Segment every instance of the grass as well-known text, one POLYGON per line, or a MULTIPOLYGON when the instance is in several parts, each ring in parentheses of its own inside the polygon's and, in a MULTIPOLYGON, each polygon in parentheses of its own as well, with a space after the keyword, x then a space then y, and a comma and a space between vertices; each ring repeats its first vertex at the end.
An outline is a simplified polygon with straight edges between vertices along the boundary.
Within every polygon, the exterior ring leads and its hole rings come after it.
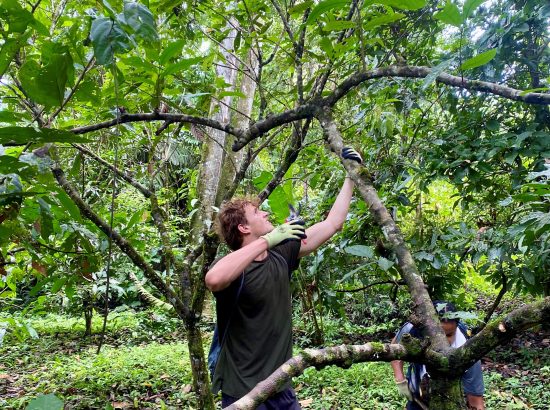
MULTIPOLYGON (((100 354, 96 355, 97 336, 83 339, 83 319, 50 314, 44 317, 31 318, 31 323, 40 335, 40 339, 28 339, 21 343, 14 339, 5 339, 0 351, 0 409, 24 409, 31 399, 41 394, 54 393, 65 401, 66 409, 98 409, 121 408, 158 409, 195 409, 188 354, 180 322, 161 313, 152 311, 138 313, 127 311, 114 314, 109 324, 106 343, 100 354)), ((331 366, 319 371, 311 368, 293 381, 303 409, 378 409, 395 410, 404 408, 404 400, 398 396, 389 363, 362 363, 343 369, 331 366)), ((547 381, 550 376, 550 354, 526 347, 519 349, 511 347, 499 351, 491 356, 494 361, 506 366, 509 358, 517 363, 513 373, 502 376, 500 372, 493 370, 484 372, 487 409, 546 409, 550 399, 547 381)), ((342 334, 357 330, 355 325, 340 323, 340 334, 336 330, 337 320, 325 318, 326 333, 335 339, 328 340, 326 345, 342 341, 342 334)), ((387 332, 383 327, 362 330, 364 337, 379 331, 387 332)), ((94 324, 94 331, 100 330, 101 322, 99 316, 94 324)))

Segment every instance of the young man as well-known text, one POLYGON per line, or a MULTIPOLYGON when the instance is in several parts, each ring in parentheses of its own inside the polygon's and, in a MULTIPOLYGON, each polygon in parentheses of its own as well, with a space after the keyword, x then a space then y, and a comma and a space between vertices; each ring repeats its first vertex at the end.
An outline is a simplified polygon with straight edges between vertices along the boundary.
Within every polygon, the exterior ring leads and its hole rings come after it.
MULTIPOLYGON (((403 372, 403 361, 396 360, 391 362, 397 386, 400 394, 404 396, 408 400, 406 410, 421 410, 422 408, 417 402, 427 405, 429 400, 429 392, 427 392, 427 382, 429 378, 424 365, 414 363, 410 363, 406 378, 403 372)), ((484 386, 481 365, 479 361, 467 370, 462 377, 462 384, 469 408, 475 410, 485 410, 483 395, 484 391, 484 386)), ((457 348, 463 345, 468 337, 465 333, 465 329, 459 327, 459 320, 445 318, 445 314, 456 312, 455 306, 451 302, 435 301, 434 305, 441 319, 441 326, 448 340, 450 346, 457 348)), ((409 333, 414 337, 420 338, 421 336, 411 323, 406 323, 398 332, 391 343, 399 343, 404 335, 409 333)))
MULTIPOLYGON (((222 391, 222 407, 228 406, 246 394, 292 356, 292 313, 290 285, 291 272, 298 267, 299 258, 314 251, 341 229, 347 215, 354 185, 351 179, 347 177, 326 219, 306 229, 301 221, 292 221, 274 228, 268 218, 268 213, 259 209, 257 202, 239 199, 231 201, 223 206, 218 216, 220 232, 228 245, 233 251, 215 263, 206 274, 206 286, 213 292, 216 299, 217 320, 220 338, 223 344, 213 378, 213 392, 222 391), (301 240, 305 233, 307 239, 301 240)), ((300 409, 299 405, 290 383, 279 388, 278 393, 265 402, 259 409, 300 409)), ((361 157, 353 149, 343 148, 342 157, 362 163, 361 157)))

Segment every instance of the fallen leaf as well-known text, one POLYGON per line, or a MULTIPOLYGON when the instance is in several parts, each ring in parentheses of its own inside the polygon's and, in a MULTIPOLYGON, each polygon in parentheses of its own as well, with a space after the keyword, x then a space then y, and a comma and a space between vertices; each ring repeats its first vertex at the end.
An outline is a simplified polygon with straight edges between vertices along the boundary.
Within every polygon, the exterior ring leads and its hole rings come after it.
POLYGON ((313 401, 313 399, 311 398, 307 399, 301 400, 299 402, 302 408, 303 407, 305 408, 310 406, 313 401))

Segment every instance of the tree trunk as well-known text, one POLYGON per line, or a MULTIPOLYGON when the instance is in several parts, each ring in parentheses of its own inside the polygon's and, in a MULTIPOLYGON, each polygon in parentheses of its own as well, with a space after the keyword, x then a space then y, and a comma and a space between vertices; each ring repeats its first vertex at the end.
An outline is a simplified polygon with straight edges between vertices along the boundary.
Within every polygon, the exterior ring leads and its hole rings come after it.
POLYGON ((196 325, 195 321, 190 321, 186 326, 188 341, 188 348, 193 378, 193 388, 197 401, 197 408, 202 409, 215 409, 213 398, 210 392, 210 385, 208 371, 204 359, 204 351, 202 343, 202 338, 200 330, 196 325))
POLYGON ((443 376, 439 376, 434 378, 430 379, 430 384, 429 409, 445 410, 460 410, 467 409, 465 397, 462 389, 460 377, 451 379, 443 376))

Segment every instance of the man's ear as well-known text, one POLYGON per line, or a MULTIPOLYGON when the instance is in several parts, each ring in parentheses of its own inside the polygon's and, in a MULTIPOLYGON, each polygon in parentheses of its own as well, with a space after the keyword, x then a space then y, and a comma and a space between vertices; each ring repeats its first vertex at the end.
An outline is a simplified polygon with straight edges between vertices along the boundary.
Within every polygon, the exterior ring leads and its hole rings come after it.
POLYGON ((250 229, 248 225, 239 224, 238 227, 239 232, 243 234, 247 234, 250 233, 250 229))

